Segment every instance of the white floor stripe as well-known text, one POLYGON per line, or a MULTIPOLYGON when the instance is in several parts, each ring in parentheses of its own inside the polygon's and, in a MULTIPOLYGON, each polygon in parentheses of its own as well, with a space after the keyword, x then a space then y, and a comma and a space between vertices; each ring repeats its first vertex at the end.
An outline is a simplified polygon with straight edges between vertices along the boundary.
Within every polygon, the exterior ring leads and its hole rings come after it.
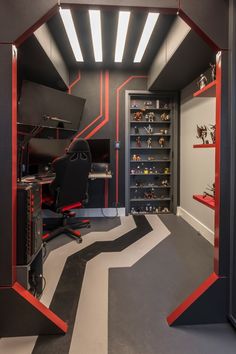
POLYGON ((115 253, 104 253, 100 254, 87 263, 79 304, 76 317, 70 350, 69 354, 108 354, 108 274, 109 268, 122 267, 131 267, 171 233, 156 215, 147 215, 147 219, 154 230, 121 252, 115 253))
MULTIPOLYGON (((121 217, 121 225, 106 232, 92 232, 84 236, 81 244, 74 242, 69 243, 51 252, 44 265, 44 275, 47 282, 47 286, 40 301, 47 306, 49 306, 59 280, 67 258, 71 255, 83 249, 96 241, 105 241, 114 240, 119 237, 137 227, 131 215, 127 217, 121 217)), ((22 337, 4 338, 0 339, 0 354, 31 354, 35 344, 37 336, 29 337, 22 337)))

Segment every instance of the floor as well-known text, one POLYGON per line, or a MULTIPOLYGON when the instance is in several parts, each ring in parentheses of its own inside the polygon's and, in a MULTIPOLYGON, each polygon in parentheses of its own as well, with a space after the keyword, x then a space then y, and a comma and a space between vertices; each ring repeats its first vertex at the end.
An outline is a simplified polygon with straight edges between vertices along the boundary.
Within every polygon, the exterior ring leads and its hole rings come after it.
POLYGON ((166 316, 212 272, 213 247, 182 219, 173 215, 158 216, 148 215, 144 216, 113 218, 101 218, 92 220, 92 229, 83 230, 83 243, 79 244, 64 236, 50 242, 44 266, 44 274, 47 280, 47 285, 41 301, 69 323, 68 333, 63 336, 48 336, 0 339, 0 354, 133 354, 234 354, 236 346, 236 334, 229 324, 182 327, 169 327, 166 322, 166 316))

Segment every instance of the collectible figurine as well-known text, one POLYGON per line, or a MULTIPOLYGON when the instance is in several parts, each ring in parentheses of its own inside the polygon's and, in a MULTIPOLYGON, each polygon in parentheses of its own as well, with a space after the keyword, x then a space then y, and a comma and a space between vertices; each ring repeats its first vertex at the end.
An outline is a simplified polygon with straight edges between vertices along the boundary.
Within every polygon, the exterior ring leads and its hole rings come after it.
POLYGON ((152 139, 150 136, 147 140, 147 146, 148 148, 152 148, 152 139))
POLYGON ((149 174, 149 172, 148 168, 145 168, 143 172, 145 174, 149 174))
POLYGON ((162 210, 163 213, 168 213, 169 211, 170 210, 166 207, 165 206, 162 210))
POLYGON ((151 101, 147 101, 145 102, 144 103, 144 107, 146 107, 151 108, 149 107, 153 106, 153 102, 151 101))
POLYGON ((131 103, 131 108, 138 108, 138 105, 134 100, 132 104, 131 103))
POLYGON ((135 174, 135 169, 131 169, 130 173, 133 174, 135 174))
POLYGON ((160 119, 161 117, 161 121, 169 121, 170 117, 169 118, 169 113, 168 115, 165 111, 162 115, 161 113, 160 119))
POLYGON ((206 140, 207 134, 207 128, 204 124, 204 126, 198 126, 197 124, 197 137, 198 139, 202 139, 202 143, 205 144, 209 144, 209 142, 210 141, 206 140))
POLYGON ((131 158, 132 161, 141 161, 141 159, 140 155, 133 154, 131 158))
POLYGON ((145 120, 148 122, 154 122, 155 120, 155 113, 154 112, 150 112, 145 115, 145 120))
POLYGON ((140 111, 136 112, 135 112, 133 116, 134 117, 134 121, 141 121, 143 116, 143 113, 140 111))
POLYGON ((161 129, 160 131, 160 135, 161 134, 165 135, 168 134, 168 130, 166 129, 161 129))
POLYGON ((168 168, 164 168, 164 172, 162 173, 166 174, 169 174, 170 173, 170 169, 167 167, 168 168))
POLYGON ((214 81, 216 80, 216 65, 211 63, 208 65, 210 65, 211 73, 211 80, 214 81))
POLYGON ((204 199, 206 196, 209 196, 215 199, 215 183, 213 183, 212 186, 210 186, 208 185, 206 189, 210 192, 205 191, 203 195, 204 199))
POLYGON ((135 134, 139 134, 139 129, 136 125, 134 128, 134 132, 135 134))
POLYGON ((145 131, 146 129, 147 134, 151 135, 152 133, 153 135, 153 129, 149 123, 148 127, 144 127, 145 131))
POLYGON ((164 179, 166 180, 162 180, 161 183, 161 184, 163 187, 167 187, 168 185, 168 180, 164 179))
POLYGON ((155 160, 155 156, 148 156, 148 161, 152 161, 155 160))
POLYGON ((201 74, 199 79, 197 83, 200 90, 204 88, 207 84, 207 79, 205 75, 203 74, 201 74))
POLYGON ((164 137, 161 137, 158 142, 161 148, 162 147, 163 149, 165 142, 165 141, 164 137))
POLYGON ((141 147, 141 138, 139 135, 136 139, 136 145, 137 147, 141 147))
POLYGON ((210 125, 210 128, 207 129, 210 131, 210 135, 212 140, 212 144, 215 144, 216 142, 216 125, 210 125))
POLYGON ((157 197, 157 196, 154 191, 155 190, 152 190, 148 191, 144 193, 144 198, 147 199, 156 199, 157 197))

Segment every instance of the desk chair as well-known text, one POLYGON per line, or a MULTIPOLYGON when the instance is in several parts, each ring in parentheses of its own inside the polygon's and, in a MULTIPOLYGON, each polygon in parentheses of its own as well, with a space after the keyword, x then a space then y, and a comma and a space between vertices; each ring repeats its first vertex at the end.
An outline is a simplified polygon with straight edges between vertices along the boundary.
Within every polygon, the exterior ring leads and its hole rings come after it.
POLYGON ((56 176, 49 188, 50 192, 50 197, 43 200, 44 205, 49 209, 57 213, 61 214, 60 225, 59 227, 48 233, 43 236, 43 241, 47 242, 63 233, 78 240, 80 243, 82 241, 80 232, 75 230, 84 227, 90 227, 89 220, 85 220, 73 223, 73 219, 76 214, 70 210, 77 208, 81 208, 83 203, 87 198, 88 176, 91 169, 91 156, 88 142, 82 139, 74 139, 66 151, 64 155, 54 160, 52 164, 52 168, 56 176))

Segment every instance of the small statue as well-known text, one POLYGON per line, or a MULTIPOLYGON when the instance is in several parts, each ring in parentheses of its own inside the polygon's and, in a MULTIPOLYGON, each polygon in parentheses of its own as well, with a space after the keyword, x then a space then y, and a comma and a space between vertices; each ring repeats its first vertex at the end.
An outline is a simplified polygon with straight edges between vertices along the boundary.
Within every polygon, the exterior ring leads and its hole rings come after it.
POLYGON ((136 125, 134 128, 134 132, 135 134, 139 134, 139 129, 136 125))
POLYGON ((166 129, 161 129, 160 131, 160 135, 161 134, 165 135, 168 134, 168 130, 166 129))
POLYGON ((212 186, 210 186, 208 185, 206 189, 207 190, 210 192, 205 191, 203 194, 203 198, 204 198, 208 196, 213 198, 214 200, 215 198, 215 183, 213 183, 212 186))
POLYGON ((205 75, 203 74, 201 74, 199 79, 197 83, 200 90, 204 88, 207 84, 207 79, 205 75))
POLYGON ((150 112, 145 115, 145 120, 149 122, 154 122, 155 120, 155 113, 154 112, 150 112))
POLYGON ((148 127, 144 127, 144 128, 148 135, 149 133, 149 135, 153 134, 153 129, 149 123, 148 127))
POLYGON ((138 105, 134 100, 132 104, 131 103, 131 108, 138 108, 138 105))
POLYGON ((155 156, 148 156, 148 161, 152 161, 155 160, 155 156))
POLYGON ((170 168, 168 167, 166 168, 164 168, 164 174, 169 174, 170 172, 170 168))
POLYGON ((135 112, 133 116, 134 117, 134 121, 141 121, 143 116, 143 113, 140 111, 136 112, 135 112))
POLYGON ((214 124, 215 125, 210 125, 210 128, 207 129, 210 131, 210 135, 212 140, 212 144, 215 144, 216 142, 216 125, 214 124))
POLYGON ((162 115, 161 113, 160 119, 161 117, 161 121, 169 121, 170 120, 169 113, 168 115, 165 111, 162 115))
POLYGON ((169 211, 168 207, 164 207, 162 210, 162 213, 168 213, 169 211))
POLYGON ((145 174, 149 174, 149 172, 148 168, 145 168, 143 172, 145 174))
POLYGON ((158 142, 161 148, 163 148, 165 143, 165 141, 164 137, 161 137, 158 142))
POLYGON ((141 159, 140 155, 134 154, 133 154, 131 158, 132 161, 141 161, 141 159))
POLYGON ((168 187, 169 183, 168 185, 168 181, 169 180, 165 179, 161 181, 161 185, 164 187, 168 187))
POLYGON ((147 146, 148 148, 152 148, 152 139, 150 136, 147 140, 147 146))
POLYGON ((150 108, 152 105, 153 107, 153 102, 151 101, 146 101, 145 103, 144 101, 144 106, 150 108))
POLYGON ((211 80, 214 81, 216 80, 216 65, 211 63, 208 65, 210 65, 211 73, 211 80))
POLYGON ((197 124, 197 137, 198 139, 202 139, 202 143, 205 144, 209 144, 209 142, 210 141, 206 140, 207 134, 207 128, 204 124, 204 126, 198 126, 197 124))
POLYGON ((136 145, 137 147, 141 147, 141 138, 139 135, 136 139, 136 145))

